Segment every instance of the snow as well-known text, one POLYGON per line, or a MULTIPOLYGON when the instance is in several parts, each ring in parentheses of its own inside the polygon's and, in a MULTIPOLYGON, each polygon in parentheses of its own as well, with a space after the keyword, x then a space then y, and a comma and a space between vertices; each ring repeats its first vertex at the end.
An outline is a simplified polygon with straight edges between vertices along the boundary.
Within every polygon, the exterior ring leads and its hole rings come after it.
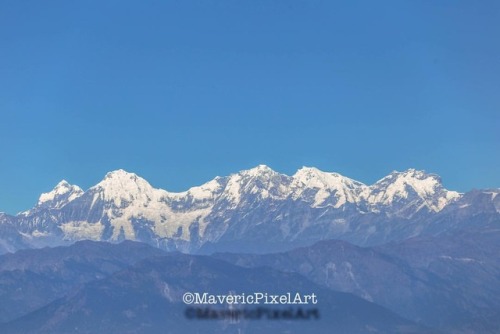
POLYGON ((166 219, 155 222, 154 231, 158 236, 165 238, 172 238, 178 231, 180 227, 182 231, 180 239, 188 241, 191 237, 189 233, 189 226, 196 221, 198 221, 200 230, 199 229, 200 236, 203 236, 208 222, 205 221, 206 216, 211 212, 211 208, 200 209, 189 211, 174 211, 168 208, 166 208, 164 215, 166 219))
POLYGON ((493 205, 497 213, 500 213, 500 201, 496 200, 495 200, 497 196, 500 192, 500 189, 497 190, 495 189, 491 191, 484 191, 484 195, 485 194, 491 195, 491 200, 493 203, 493 205))
POLYGON ((203 202, 213 200, 223 191, 222 178, 216 177, 215 179, 208 182, 200 186, 192 187, 186 191, 177 193, 166 193, 168 197, 174 200, 182 201, 190 197, 193 199, 193 202, 203 202))
POLYGON ((45 237, 50 235, 50 233, 46 231, 43 231, 35 230, 30 234, 34 237, 45 237))
POLYGON ((94 189, 101 192, 104 196, 103 200, 110 201, 117 201, 117 205, 120 206, 122 200, 127 201, 140 198, 144 200, 146 199, 147 194, 153 192, 154 188, 144 179, 133 173, 129 173, 121 169, 119 170, 108 173, 102 181, 90 189, 90 191, 94 189))
POLYGON ((82 189, 75 185, 70 185, 67 181, 63 180, 59 182, 53 190, 47 193, 42 193, 39 198, 38 203, 39 206, 45 203, 55 201, 59 197, 70 193, 70 195, 67 199, 67 202, 71 201, 79 197, 84 193, 82 189))
POLYGON ((162 292, 162 296, 168 300, 172 303, 177 301, 176 298, 175 292, 175 288, 171 288, 166 282, 162 282, 163 287, 162 292))
POLYGON ((498 192, 491 191, 487 191, 483 193, 491 195, 491 200, 493 201, 496 197, 498 194, 498 192))
POLYGON ((401 199, 409 199, 411 189, 417 195, 419 200, 431 210, 436 212, 440 211, 451 202, 459 198, 462 195, 453 191, 449 191, 443 188, 439 179, 437 176, 413 169, 410 169, 404 172, 394 172, 378 181, 373 185, 365 189, 361 197, 369 203, 374 206, 378 205, 389 206, 401 199))
POLYGON ((459 258, 455 258, 447 255, 442 255, 438 257, 445 260, 456 261, 458 261, 466 263, 481 263, 481 261, 476 260, 476 259, 464 257, 459 258))
POLYGON ((111 223, 113 227, 113 231, 111 239, 115 241, 119 239, 123 233, 124 239, 132 240, 136 240, 135 236, 135 232, 132 223, 134 216, 132 215, 124 215, 120 216, 115 216, 110 218, 111 223))
POLYGON ((101 194, 99 193, 95 193, 97 194, 94 194, 92 202, 90 208, 93 208, 94 206, 98 201, 99 200, 101 199, 101 194))
MULTIPOLYGON (((121 235, 130 240, 136 240, 136 233, 135 224, 145 221, 152 223, 151 229, 160 238, 172 238, 181 230, 180 239, 190 240, 189 227, 194 221, 200 222, 200 233, 204 233, 206 225, 204 218, 211 212, 211 206, 202 203, 215 199, 215 192, 220 190, 221 186, 217 178, 201 186, 191 188, 187 191, 180 193, 170 193, 162 189, 153 188, 146 180, 132 173, 122 170, 118 170, 107 174, 103 180, 89 190, 93 195, 91 207, 104 200, 105 207, 102 217, 106 216, 113 229, 111 240, 117 240, 121 235), (177 210, 172 207, 173 203, 181 203, 184 202, 189 203, 190 210, 177 210), (189 200, 194 198, 194 202, 189 200)), ((65 231, 74 232, 67 229, 65 231)))
MULTIPOLYGON (((330 193, 325 190, 322 189, 318 190, 314 197, 314 201, 313 206, 315 207, 319 207, 323 202, 324 204, 325 200, 331 196, 331 193, 330 193)), ((340 200, 336 203, 339 204, 343 204, 340 200)), ((344 202, 345 204, 345 199, 344 202)))
POLYGON ((267 166, 265 165, 260 165, 256 167, 248 170, 242 171, 236 174, 233 174, 228 177, 228 181, 225 187, 223 197, 231 203, 233 208, 239 205, 242 200, 242 195, 247 194, 258 195, 256 196, 262 199, 270 198, 275 199, 284 199, 286 196, 286 187, 280 182, 286 178, 285 175, 277 173, 267 166))
POLYGON ((438 181, 431 177, 420 179, 415 177, 415 171, 411 170, 407 173, 401 173, 395 177, 392 175, 383 179, 375 184, 375 188, 378 184, 382 184, 386 182, 390 179, 393 179, 384 190, 370 196, 368 201, 384 204, 390 204, 397 198, 407 198, 408 194, 407 187, 409 186, 414 190, 415 190, 420 197, 425 197, 429 194, 433 194, 438 181))
POLYGON ((102 234, 104 230, 104 225, 100 222, 92 224, 86 221, 72 221, 61 225, 60 228, 63 232, 65 236, 65 239, 75 240, 79 240, 84 239, 97 241, 101 239, 102 234))
POLYGON ((256 167, 252 168, 248 170, 241 171, 239 174, 251 177, 258 177, 263 174, 271 174, 276 173, 271 168, 266 165, 261 164, 256 167))
POLYGON ((225 191, 226 196, 233 205, 233 207, 237 206, 241 199, 240 192, 241 188, 241 182, 242 178, 240 174, 236 174, 231 176, 226 186, 225 191))
MULTIPOLYGON (((379 212, 401 200, 406 200, 417 209, 425 206, 434 211, 439 211, 449 203, 459 198, 461 194, 444 189, 437 176, 412 169, 404 172, 395 172, 370 186, 335 173, 325 172, 313 167, 303 167, 291 176, 277 173, 264 164, 223 178, 218 177, 200 186, 192 187, 186 191, 175 193, 153 187, 145 179, 121 169, 106 174, 104 179, 85 193, 93 209, 97 206, 103 205, 99 223, 90 223, 83 221, 75 221, 64 223, 60 227, 67 239, 83 239, 100 240, 107 220, 112 228, 111 240, 116 240, 123 235, 126 239, 136 240, 137 227, 148 228, 159 238, 174 238, 188 241, 192 238, 189 227, 196 221, 199 225, 200 238, 204 236, 215 206, 224 210, 231 210, 247 205, 247 194, 262 199, 305 201, 310 207, 338 209, 350 204, 368 212, 379 212)), ((39 203, 48 203, 68 194, 68 202, 85 194, 79 187, 70 185, 66 181, 62 181, 50 192, 41 195, 39 203)))
POLYGON ((189 189, 187 193, 197 200, 203 200, 212 199, 214 195, 220 191, 222 187, 220 183, 219 183, 217 179, 208 182, 201 186, 197 187, 193 187, 189 189))
POLYGON ((460 198, 462 194, 459 193, 454 191, 446 191, 444 197, 439 198, 437 206, 434 207, 434 211, 440 211, 447 205, 451 202, 455 200, 460 198))
POLYGON ((333 196, 336 199, 333 207, 338 208, 347 203, 355 203, 358 196, 366 187, 366 185, 348 178, 336 173, 331 173, 320 171, 319 169, 312 167, 302 167, 292 176, 293 180, 291 184, 292 196, 294 199, 298 199, 303 195, 304 191, 312 189, 316 191, 314 198, 313 207, 317 207, 324 206, 327 199, 333 196))

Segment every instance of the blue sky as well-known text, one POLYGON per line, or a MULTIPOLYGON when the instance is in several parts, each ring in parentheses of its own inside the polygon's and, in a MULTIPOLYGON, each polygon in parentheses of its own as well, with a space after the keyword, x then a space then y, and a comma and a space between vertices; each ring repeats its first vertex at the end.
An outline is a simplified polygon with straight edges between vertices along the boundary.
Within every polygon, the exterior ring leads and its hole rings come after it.
POLYGON ((445 186, 458 191, 500 186, 500 2, 496 1, 195 1, 29 1, 3 0, 0 5, 0 211, 15 213, 33 206, 41 192, 48 191, 63 178, 86 189, 99 181, 107 171, 121 168, 138 173, 156 186, 177 192, 219 176, 263 164, 290 175, 303 165, 338 172, 369 184, 395 170, 418 168, 441 175, 445 186))

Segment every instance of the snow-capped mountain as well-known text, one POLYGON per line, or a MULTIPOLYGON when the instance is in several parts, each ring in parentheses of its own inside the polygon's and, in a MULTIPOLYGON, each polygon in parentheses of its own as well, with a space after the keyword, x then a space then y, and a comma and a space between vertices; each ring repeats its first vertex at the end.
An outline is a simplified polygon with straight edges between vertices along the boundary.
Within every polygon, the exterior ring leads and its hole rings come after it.
POLYGON ((434 212, 439 212, 447 205, 456 200, 462 195, 457 192, 446 190, 442 185, 439 176, 432 174, 427 174, 422 171, 418 171, 413 168, 403 172, 394 172, 380 180, 373 185, 364 189, 361 197, 366 203, 370 211, 376 211, 382 209, 388 209, 389 212, 406 216, 425 208, 434 212))
POLYGON ((315 168, 307 167, 303 167, 296 172, 292 178, 293 180, 291 186, 293 200, 301 199, 310 202, 313 207, 332 206, 335 208, 339 208, 344 205, 357 203, 360 195, 364 191, 369 188, 364 184, 348 178, 336 173, 329 173, 323 172, 315 168))
POLYGON ((52 191, 46 193, 42 193, 39 198, 37 205, 31 210, 21 214, 28 215, 34 211, 46 209, 58 209, 62 207, 73 200, 84 194, 84 192, 79 186, 71 185, 65 180, 60 181, 52 191))
MULTIPOLYGON (((20 235, 12 236, 12 232, 0 234, 1 244, 4 250, 64 243, 85 239, 117 242, 125 239, 143 241, 165 249, 176 249, 188 252, 237 249, 251 251, 285 249, 329 238, 344 239, 359 245, 377 244, 392 240, 398 240, 430 231, 435 232, 446 228, 447 224, 437 224, 456 212, 475 203, 465 203, 473 197, 446 190, 438 176, 413 169, 402 172, 394 172, 369 186, 336 173, 324 172, 312 167, 303 167, 291 176, 279 173, 264 165, 223 177, 218 177, 202 185, 177 193, 155 188, 138 175, 121 170, 108 173, 103 180, 86 191, 63 180, 50 192, 42 194, 35 207, 16 216, 2 215, 0 229, 8 231, 14 230, 20 235)), ((459 215, 452 225, 457 226, 476 211, 469 209, 468 213, 459 215)), ((492 207, 497 208, 500 197, 489 195, 492 207)), ((498 209, 491 211, 494 220, 498 218, 498 209)), ((497 195, 499 189, 489 191, 497 195)))

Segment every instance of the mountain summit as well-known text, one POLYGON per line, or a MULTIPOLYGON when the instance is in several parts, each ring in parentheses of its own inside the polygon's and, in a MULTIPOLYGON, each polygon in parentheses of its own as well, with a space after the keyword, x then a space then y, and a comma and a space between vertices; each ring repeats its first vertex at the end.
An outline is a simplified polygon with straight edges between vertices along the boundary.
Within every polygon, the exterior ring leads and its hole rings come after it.
POLYGON ((375 208, 380 206, 385 207, 390 207, 400 203, 399 207, 404 207, 408 212, 408 208, 416 212, 423 207, 425 207, 435 212, 439 212, 448 204, 461 196, 458 192, 446 190, 442 185, 441 180, 437 175, 427 173, 413 169, 409 169, 403 172, 394 171, 389 175, 378 181, 367 189, 363 195, 370 207, 375 208))
POLYGON ((352 204, 356 203, 361 192, 368 187, 360 182, 348 178, 336 173, 327 173, 313 167, 301 167, 293 176, 292 186, 294 195, 293 198, 300 198, 305 196, 309 197, 315 207, 331 205, 336 208, 338 208, 348 203, 352 204))
POLYGON ((45 208, 49 208, 58 209, 66 204, 82 195, 84 193, 82 189, 75 185, 71 185, 65 180, 60 181, 51 192, 40 194, 40 196, 36 207, 40 209, 45 208))

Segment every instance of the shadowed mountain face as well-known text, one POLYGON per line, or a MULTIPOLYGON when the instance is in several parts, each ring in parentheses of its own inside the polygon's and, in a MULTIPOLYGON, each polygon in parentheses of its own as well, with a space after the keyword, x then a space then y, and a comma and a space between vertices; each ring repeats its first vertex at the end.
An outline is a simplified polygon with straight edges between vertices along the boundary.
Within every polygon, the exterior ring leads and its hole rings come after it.
POLYGON ((104 278, 117 271, 124 269, 138 261, 149 257, 163 255, 162 251, 147 245, 129 241, 116 245, 101 242, 81 241, 69 247, 46 248, 37 250, 23 250, 13 254, 6 254, 0 257, 0 322, 8 321, 35 310, 73 291, 88 282, 104 278))
POLYGON ((17 226, 14 225, 15 217, 0 213, 0 254, 11 252, 21 249, 30 248, 30 244, 23 236, 19 231, 17 226))
POLYGON ((363 298, 384 306, 407 318, 430 327, 462 333, 474 332, 489 333, 496 333, 500 327, 500 318, 496 317, 500 310, 500 243, 500 229, 493 226, 474 231, 447 233, 434 237, 420 237, 378 247, 361 248, 342 241, 323 241, 312 246, 281 253, 264 255, 234 254, 215 254, 214 256, 242 266, 251 267, 267 266, 288 272, 298 272, 316 283, 335 290, 353 293, 363 298))
POLYGON ((126 239, 144 242, 163 249, 204 254, 221 251, 244 252, 266 252, 292 249, 326 239, 342 239, 358 245, 375 245, 419 235, 432 235, 448 230, 500 220, 500 201, 499 190, 478 191, 462 194, 444 189, 438 176, 411 169, 403 172, 394 172, 370 186, 335 173, 323 172, 315 168, 304 167, 291 176, 278 173, 265 165, 215 179, 181 193, 174 193, 154 188, 144 179, 132 173, 120 170, 108 173, 103 180, 86 191, 62 181, 51 191, 41 195, 36 206, 15 216, 1 214, 0 219, 0 253, 24 248, 63 245, 79 240, 88 240, 118 242, 126 239))
POLYGON ((433 278, 432 282, 440 281, 444 283, 444 288, 439 290, 439 298, 434 299, 433 303, 424 307, 428 310, 428 318, 432 320, 434 324, 444 327, 469 329, 473 332, 496 333, 500 328, 500 274, 500 226, 496 224, 491 224, 480 229, 444 233, 438 236, 413 238, 406 241, 377 247, 379 251, 403 262, 415 270, 428 272, 433 278))
MULTIPOLYGON (((303 333, 309 331, 317 333, 366 333, 376 331, 386 333, 421 333, 423 329, 381 307, 349 294, 337 292, 323 288, 296 274, 284 273, 268 268, 244 268, 208 257, 174 253, 164 256, 145 259, 126 269, 118 271, 102 279, 97 279, 69 292, 65 296, 11 322, 0 325, 1 333, 204 333, 256 333, 303 333), (259 320, 208 320, 188 319, 185 314, 189 307, 181 302, 184 292, 205 292, 216 294, 266 292, 270 294, 283 294, 288 292, 317 295, 318 305, 300 305, 303 312, 314 311, 319 315, 308 320, 271 320, 264 317, 259 320)), ((267 312, 298 309, 297 305, 245 305, 248 310, 260 308, 267 312)), ((26 270, 32 266, 41 273, 46 266, 23 260, 27 253, 18 255, 22 267, 26 270)), ((88 247, 102 247, 101 243, 87 243, 86 250, 79 249, 80 255, 64 256, 67 262, 91 251, 88 247)), ((123 251, 132 245, 110 245, 110 253, 123 251)), ((58 248, 51 251, 71 253, 81 245, 65 248, 58 248)), ((229 307, 213 305, 212 310, 229 307)), ((39 275, 45 278, 52 275, 46 272, 39 275)), ((39 279, 40 287, 48 282, 39 279)), ((10 262, 1 257, 2 263, 10 262)), ((14 271, 4 269, 2 273, 14 271)), ((89 272, 83 268, 83 273, 89 272)))

